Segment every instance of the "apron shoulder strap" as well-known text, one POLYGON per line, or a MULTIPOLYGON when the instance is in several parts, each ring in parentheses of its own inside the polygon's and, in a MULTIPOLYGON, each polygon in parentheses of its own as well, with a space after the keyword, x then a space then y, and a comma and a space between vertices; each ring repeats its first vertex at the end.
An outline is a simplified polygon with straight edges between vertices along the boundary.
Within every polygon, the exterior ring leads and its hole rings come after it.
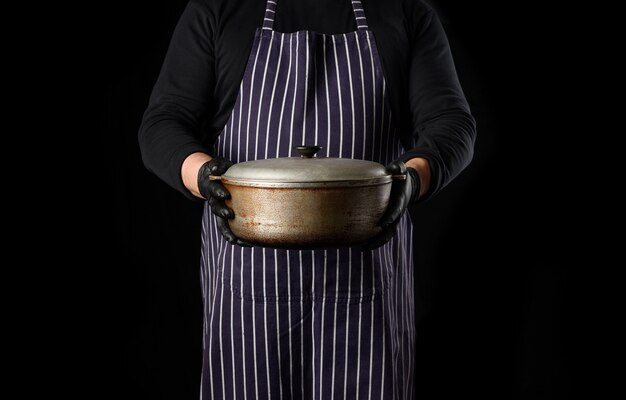
POLYGON ((267 0, 266 9, 263 24, 263 29, 268 30, 272 30, 273 28, 274 21, 275 17, 276 5, 277 5, 276 0, 267 0))
POLYGON ((353 0, 351 1, 355 16, 358 31, 359 30, 367 30, 369 29, 363 6, 360 0, 353 0))
MULTIPOLYGON (((355 17, 357 28, 359 30, 367 30, 369 29, 363 6, 360 0, 353 0, 351 1, 355 17)), ((276 10, 277 0, 267 0, 265 14, 263 22, 263 30, 272 30, 273 28, 276 10)))

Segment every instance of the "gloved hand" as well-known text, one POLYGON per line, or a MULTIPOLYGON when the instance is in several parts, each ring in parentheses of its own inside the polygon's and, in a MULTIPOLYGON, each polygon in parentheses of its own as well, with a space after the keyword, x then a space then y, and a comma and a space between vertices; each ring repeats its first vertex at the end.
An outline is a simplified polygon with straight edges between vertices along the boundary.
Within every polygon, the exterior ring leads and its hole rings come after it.
POLYGON ((221 157, 214 157, 213 159, 203 164, 200 168, 198 174, 198 187, 201 194, 208 202, 212 212, 216 217, 218 230, 229 243, 247 247, 252 245, 239 239, 238 239, 230 229, 227 219, 235 218, 233 210, 226 206, 225 200, 230 198, 230 194, 220 181, 215 180, 211 181, 209 178, 210 175, 218 176, 223 174, 229 168, 234 164, 230 161, 221 157))
POLYGON ((379 234, 360 247, 361 251, 372 250, 381 246, 390 240, 396 233, 397 225, 409 204, 416 202, 420 192, 421 184, 419 176, 416 170, 412 168, 407 168, 402 160, 397 160, 386 166, 387 173, 394 175, 398 175, 402 174, 406 175, 406 180, 393 180, 389 203, 380 223, 382 230, 379 234))

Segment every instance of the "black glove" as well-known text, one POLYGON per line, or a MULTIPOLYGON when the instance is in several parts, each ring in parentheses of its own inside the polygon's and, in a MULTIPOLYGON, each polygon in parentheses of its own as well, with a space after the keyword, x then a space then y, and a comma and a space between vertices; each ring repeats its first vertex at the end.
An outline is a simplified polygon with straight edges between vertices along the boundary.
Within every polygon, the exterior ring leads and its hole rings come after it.
POLYGON ((406 174, 406 180, 393 180, 389 203, 385 212, 380 221, 382 231, 376 236, 361 247, 361 251, 372 250, 381 246, 390 240, 396 233, 397 225, 409 204, 416 202, 420 192, 421 184, 418 173, 415 169, 406 167, 403 161, 397 160, 386 166, 387 173, 394 175, 406 174))
POLYGON ((198 183, 199 191, 208 202, 213 214, 215 214, 219 231, 229 243, 247 247, 252 245, 237 238, 231 230, 227 220, 234 218, 234 211, 225 205, 225 200, 230 198, 230 194, 222 184, 221 182, 216 180, 212 181, 209 178, 210 175, 219 176, 226 172, 234 163, 221 157, 214 157, 213 159, 203 164, 199 170, 198 175, 198 183))

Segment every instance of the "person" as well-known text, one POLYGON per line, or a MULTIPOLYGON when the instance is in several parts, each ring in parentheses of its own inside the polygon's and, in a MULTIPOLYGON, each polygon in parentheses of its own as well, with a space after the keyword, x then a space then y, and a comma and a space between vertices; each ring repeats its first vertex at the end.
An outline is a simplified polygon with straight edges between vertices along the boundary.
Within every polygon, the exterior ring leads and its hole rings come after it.
POLYGON ((202 229, 201 276, 204 305, 203 357, 201 387, 201 399, 409 399, 415 394, 412 224, 406 207, 433 197, 468 165, 473 155, 475 123, 458 80, 445 32, 434 10, 421 0, 191 0, 180 18, 140 127, 139 140, 145 167, 192 200, 205 200, 202 229), (322 145, 322 156, 373 160, 386 166, 391 174, 406 174, 408 179, 394 183, 390 203, 381 222, 381 234, 361 247, 313 250, 291 250, 250 246, 232 233, 227 222, 235 213, 224 204, 230 193, 217 181, 210 181, 207 176, 223 174, 232 164, 249 160, 293 156, 292 147, 305 144, 322 145))

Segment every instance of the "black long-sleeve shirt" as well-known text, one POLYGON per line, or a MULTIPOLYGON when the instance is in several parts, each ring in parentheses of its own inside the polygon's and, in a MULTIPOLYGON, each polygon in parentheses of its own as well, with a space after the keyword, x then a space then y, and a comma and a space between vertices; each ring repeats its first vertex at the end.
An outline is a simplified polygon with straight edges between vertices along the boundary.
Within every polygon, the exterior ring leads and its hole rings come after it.
MULTIPOLYGON (((139 141, 145 166, 170 185, 190 198, 194 198, 183 185, 180 172, 184 159, 193 152, 211 153, 211 147, 230 116, 253 42, 255 28, 262 26, 266 0, 191 0, 177 25, 159 77, 154 88, 139 131, 139 141)), ((438 192, 466 167, 472 158, 475 133, 475 123, 459 83, 445 33, 435 12, 421 0, 362 0, 369 26, 373 32, 381 58, 393 112, 406 152, 402 158, 424 157, 429 161, 431 172, 430 196, 438 192)), ((350 0, 278 0, 274 29, 281 32, 308 30, 324 33, 343 33, 357 30, 350 0)))

